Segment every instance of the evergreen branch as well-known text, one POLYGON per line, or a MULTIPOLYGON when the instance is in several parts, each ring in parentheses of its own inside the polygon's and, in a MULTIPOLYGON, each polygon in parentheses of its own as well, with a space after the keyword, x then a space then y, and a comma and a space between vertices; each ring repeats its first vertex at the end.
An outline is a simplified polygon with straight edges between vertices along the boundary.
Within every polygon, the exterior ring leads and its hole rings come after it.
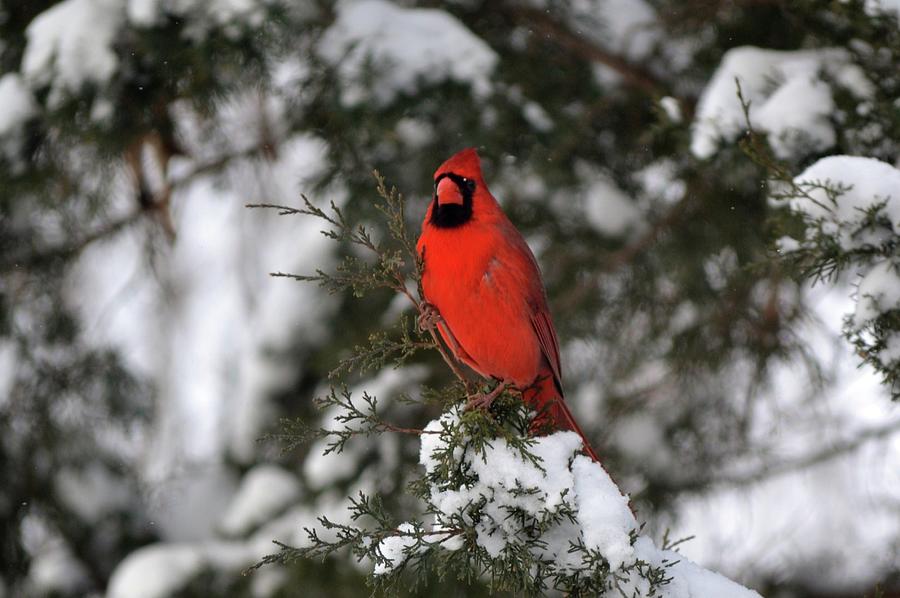
MULTIPOLYGON (((410 275, 416 284, 419 298, 422 296, 421 281, 422 261, 416 250, 416 245, 406 226, 404 198, 395 187, 388 187, 383 176, 374 170, 377 194, 381 201, 374 201, 374 206, 384 216, 390 237, 400 247, 391 249, 387 244, 377 244, 364 226, 351 224, 343 212, 333 201, 330 205, 330 213, 316 206, 303 194, 303 207, 294 207, 266 203, 246 204, 248 208, 277 210, 280 215, 298 215, 311 216, 322 220, 332 228, 321 232, 327 237, 337 241, 346 241, 364 248, 375 256, 374 263, 364 261, 354 256, 345 256, 333 274, 319 269, 310 275, 275 272, 271 276, 317 283, 331 294, 350 290, 354 296, 361 297, 367 292, 381 287, 405 295, 421 316, 425 311, 422 301, 409 290, 407 280, 410 275), (406 264, 413 264, 415 268, 408 269, 406 264)), ((455 357, 445 347, 435 330, 427 331, 432 343, 415 342, 406 332, 400 341, 392 342, 385 337, 370 337, 370 345, 336 367, 335 372, 350 369, 369 370, 391 358, 396 358, 400 364, 421 348, 435 348, 456 377, 467 386, 468 381, 455 357)))
POLYGON ((329 378, 334 379, 338 378, 341 374, 355 371, 362 374, 381 368, 388 361, 392 361, 395 369, 400 367, 419 350, 436 348, 432 342, 424 342, 413 339, 409 319, 404 313, 396 327, 399 331, 399 338, 393 338, 387 331, 376 331, 369 335, 367 346, 356 345, 349 357, 342 359, 339 363, 329 374, 329 378))

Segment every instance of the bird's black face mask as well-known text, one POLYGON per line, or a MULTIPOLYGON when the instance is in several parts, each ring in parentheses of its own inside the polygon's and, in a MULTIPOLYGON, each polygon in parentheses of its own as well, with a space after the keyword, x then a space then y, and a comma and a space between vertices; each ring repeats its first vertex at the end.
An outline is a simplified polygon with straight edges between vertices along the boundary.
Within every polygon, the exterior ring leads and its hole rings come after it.
POLYGON ((453 173, 444 173, 437 177, 434 187, 433 206, 431 214, 430 223, 439 228, 453 228, 463 225, 471 219, 472 215, 473 194, 476 187, 475 181, 453 173), (453 191, 453 195, 458 195, 463 201, 440 201, 439 194, 439 189, 443 180, 448 179, 457 187, 453 191))

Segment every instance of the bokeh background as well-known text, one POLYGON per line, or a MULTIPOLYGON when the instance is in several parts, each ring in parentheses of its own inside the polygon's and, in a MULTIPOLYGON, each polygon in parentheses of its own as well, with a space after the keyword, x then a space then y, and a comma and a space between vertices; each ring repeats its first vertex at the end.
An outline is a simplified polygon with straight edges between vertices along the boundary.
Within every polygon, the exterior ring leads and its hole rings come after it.
MULTIPOLYGON (((792 225, 783 205, 771 198, 766 173, 737 146, 746 124, 733 80, 738 77, 774 152, 793 173, 822 155, 848 153, 898 162, 897 2, 875 1, 685 0, 311 1, 263 0, 2 0, 0 19, 0 596, 364 596, 370 564, 344 559, 267 566, 247 577, 240 573, 274 548, 273 539, 299 545, 316 516, 346 517, 346 498, 361 490, 382 495, 399 520, 416 507, 403 489, 418 457, 416 439, 390 435, 354 440, 343 454, 323 456, 321 444, 281 451, 279 418, 322 419, 312 400, 328 388, 327 374, 349 350, 402 316, 403 301, 381 292, 358 299, 268 274, 273 271, 305 273, 333 266, 344 248, 324 237, 316 220, 244 208, 249 203, 340 205, 350 217, 378 231, 373 168, 406 195, 410 227, 417 228, 431 195, 431 172, 462 147, 479 146, 488 183, 539 258, 562 346, 568 401, 652 537, 693 538, 679 546, 685 556, 773 597, 893 596, 900 592, 900 416, 887 391, 841 335, 843 318, 854 309, 853 271, 813 286, 781 263, 775 243, 792 225)), ((395 421, 422 426, 436 412, 390 399, 448 379, 437 359, 421 359, 349 383, 378 396, 395 421)), ((442 581, 410 592, 478 596, 488 589, 442 581)))

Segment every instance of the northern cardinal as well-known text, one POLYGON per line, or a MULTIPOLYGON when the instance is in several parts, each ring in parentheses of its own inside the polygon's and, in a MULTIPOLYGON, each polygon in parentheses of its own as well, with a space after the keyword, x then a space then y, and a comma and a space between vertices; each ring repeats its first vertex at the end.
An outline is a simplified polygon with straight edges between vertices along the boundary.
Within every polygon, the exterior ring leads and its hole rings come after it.
POLYGON ((532 430, 551 428, 575 431, 581 436, 587 453, 597 462, 597 457, 565 403, 563 397, 559 347, 538 265, 525 240, 504 213, 483 180, 479 157, 475 149, 469 148, 459 152, 443 163, 434 174, 434 195, 425 216, 417 250, 424 263, 422 286, 429 311, 424 325, 435 325, 457 359, 483 376, 501 381, 496 389, 475 402, 486 407, 507 384, 521 391, 526 404, 538 412, 532 430))

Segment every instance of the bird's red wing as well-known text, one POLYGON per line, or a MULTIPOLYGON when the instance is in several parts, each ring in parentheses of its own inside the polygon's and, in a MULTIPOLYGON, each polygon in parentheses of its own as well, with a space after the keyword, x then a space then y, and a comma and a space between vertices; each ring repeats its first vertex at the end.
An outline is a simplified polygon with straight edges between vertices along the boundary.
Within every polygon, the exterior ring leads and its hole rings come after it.
POLYGON ((533 314, 531 320, 543 353, 549 364, 554 377, 561 387, 562 380, 561 373, 561 364, 558 339, 553 325, 549 315, 545 308, 538 308, 533 314))

